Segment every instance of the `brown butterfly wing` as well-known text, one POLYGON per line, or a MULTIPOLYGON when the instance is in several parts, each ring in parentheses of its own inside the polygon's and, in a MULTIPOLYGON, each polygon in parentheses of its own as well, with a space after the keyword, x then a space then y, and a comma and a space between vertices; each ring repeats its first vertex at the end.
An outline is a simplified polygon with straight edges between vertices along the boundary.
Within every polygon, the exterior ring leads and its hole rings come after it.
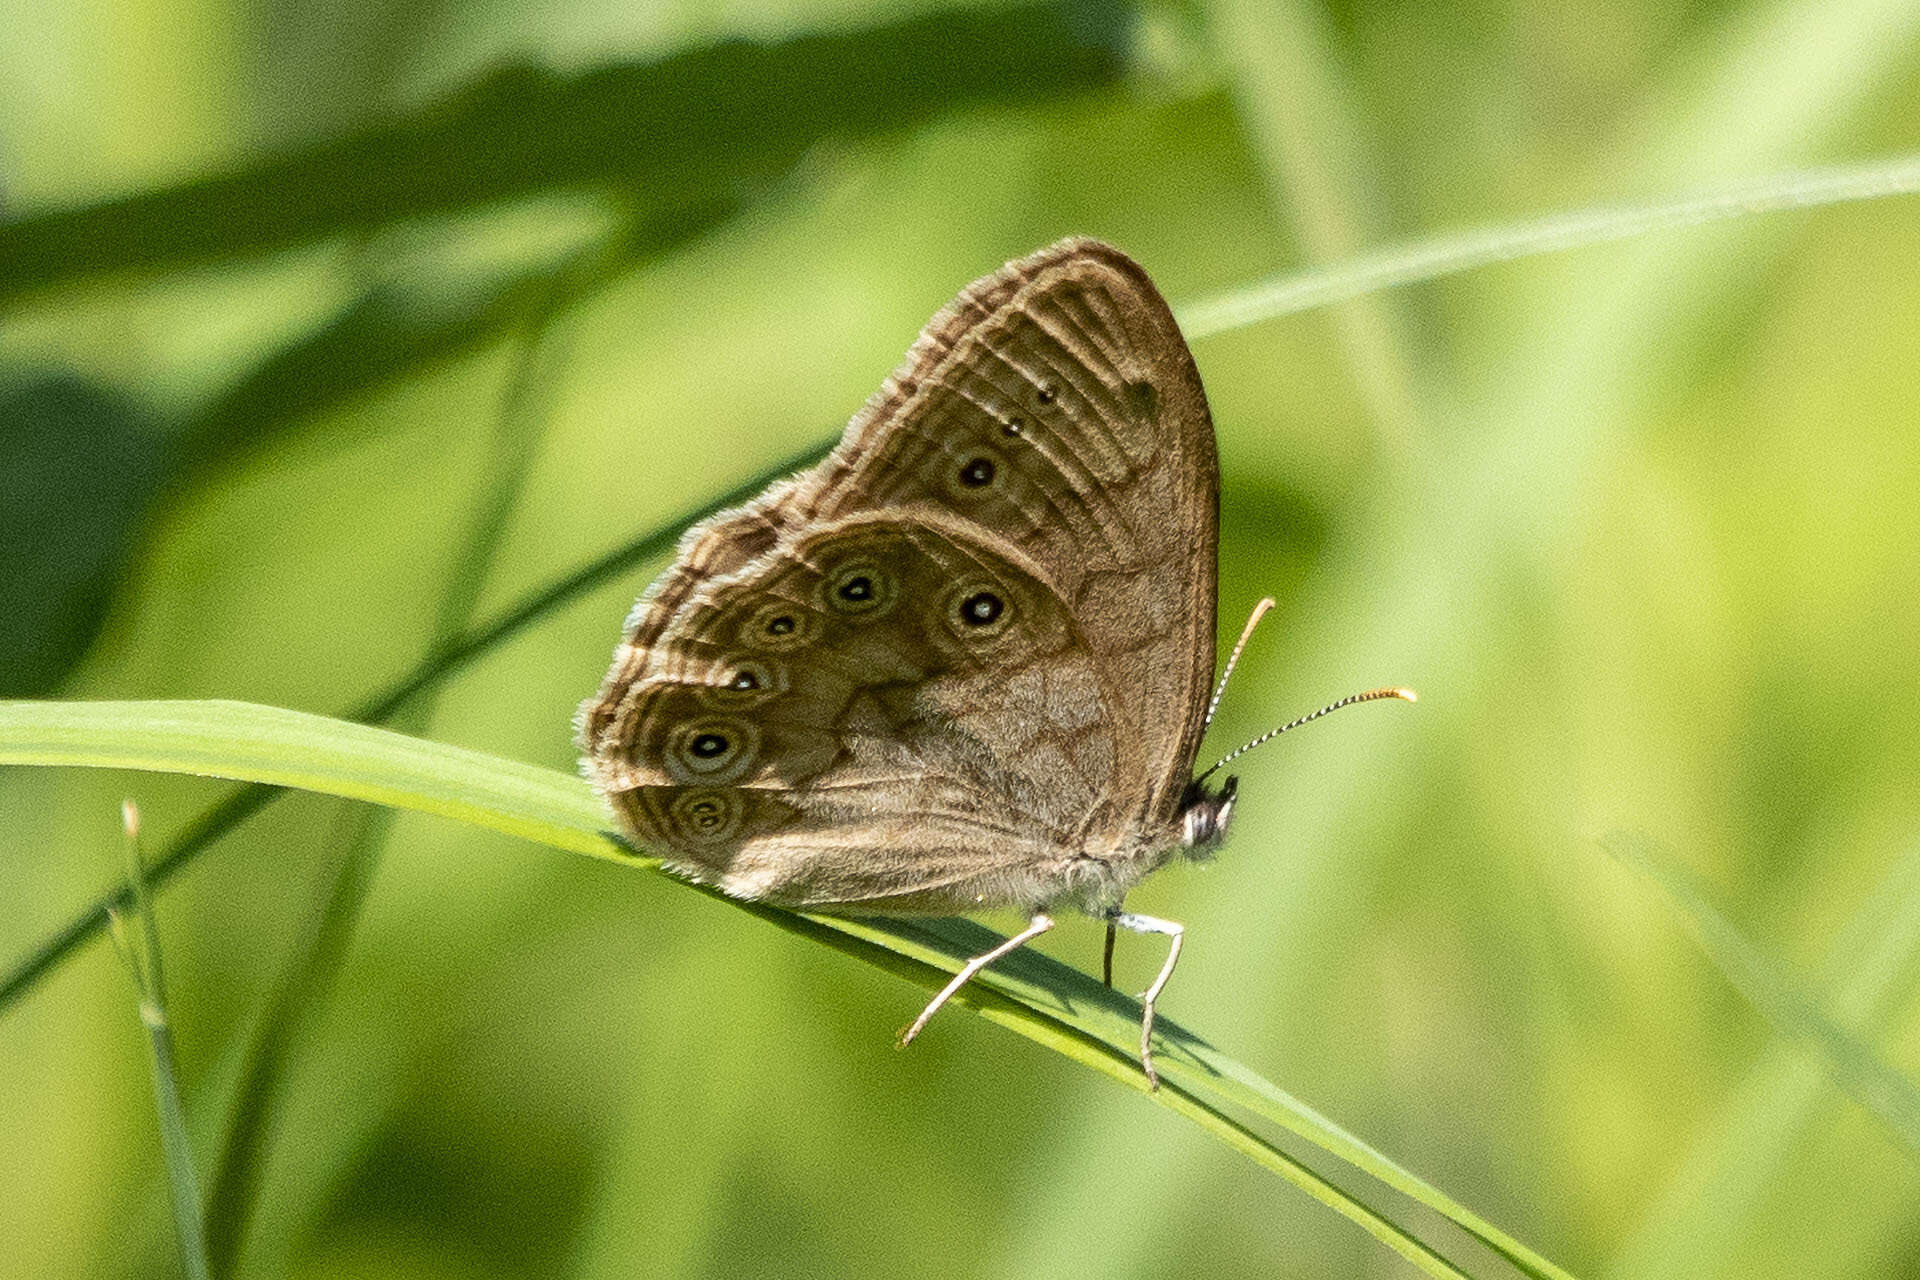
POLYGON ((976 904, 1048 900, 1102 871, 1076 853, 1113 794, 1116 741, 1082 632, 1036 566, 983 543, 958 522, 863 514, 811 530, 736 574, 696 589, 612 703, 590 754, 597 781, 629 828, 680 870, 745 897, 876 910, 961 910, 976 904))
POLYGON ((642 842, 672 849, 681 868, 747 895, 808 904, 953 911, 978 901, 1041 902, 1139 859, 1145 845, 1169 842, 1199 736, 1213 657, 1217 469, 1210 422, 1196 372, 1166 306, 1140 269, 1107 245, 1069 240, 974 284, 936 318, 824 463, 686 535, 678 562, 639 602, 601 694, 582 709, 588 769, 642 842), (852 538, 863 543, 900 588, 890 615, 855 627, 821 600, 852 538), (1006 584, 1020 620, 997 649, 954 648, 947 588, 970 577, 1006 584), (796 631, 768 655, 740 649, 742 617, 781 617, 791 610, 796 631), (709 715, 742 674, 774 685, 731 691, 743 721, 709 715), (692 747, 723 722, 727 749, 703 760, 692 747))
POLYGON ((1128 822, 1145 831, 1171 824, 1190 777, 1214 669, 1218 471, 1213 429, 1197 371, 1167 305, 1144 272, 1121 252, 1098 242, 1071 239, 1014 264, 969 288, 927 331, 903 364, 850 426, 836 453, 800 483, 796 503, 820 519, 868 509, 946 511, 1013 545, 1040 564, 1085 632, 1120 739, 1128 822))
POLYGON ((850 423, 840 444, 820 467, 770 487, 750 503, 720 513, 686 531, 680 540, 675 563, 641 596, 627 623, 627 646, 641 650, 657 640, 671 618, 702 581, 735 572, 774 547, 784 532, 800 528, 817 515, 817 488, 812 497, 794 494, 801 482, 815 478, 873 433, 877 424, 896 418, 918 380, 916 371, 943 364, 955 347, 978 327, 998 314, 1042 264, 1091 241, 1064 241, 973 283, 929 321, 901 364, 850 423))

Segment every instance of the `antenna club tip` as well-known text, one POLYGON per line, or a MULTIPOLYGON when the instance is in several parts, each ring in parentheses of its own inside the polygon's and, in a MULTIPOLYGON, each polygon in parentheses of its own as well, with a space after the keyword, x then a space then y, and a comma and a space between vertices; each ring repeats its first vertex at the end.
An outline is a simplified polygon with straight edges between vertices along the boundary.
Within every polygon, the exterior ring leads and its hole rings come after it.
POLYGON ((121 810, 124 830, 127 837, 131 839, 137 839, 139 834, 140 818, 139 808, 132 798, 125 798, 122 803, 121 810))
POLYGON ((1415 690, 1404 687, 1398 687, 1392 690, 1392 696, 1410 703, 1417 703, 1419 699, 1415 690))

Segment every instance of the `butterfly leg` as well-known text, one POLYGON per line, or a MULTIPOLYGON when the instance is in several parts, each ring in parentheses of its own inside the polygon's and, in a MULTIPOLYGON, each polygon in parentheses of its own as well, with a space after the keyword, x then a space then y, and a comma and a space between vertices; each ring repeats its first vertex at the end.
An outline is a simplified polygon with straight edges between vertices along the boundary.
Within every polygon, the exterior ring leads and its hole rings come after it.
POLYGON ((1185 926, 1172 921, 1116 910, 1108 916, 1109 924, 1134 932, 1162 934, 1171 938, 1168 953, 1162 969, 1140 998, 1143 1004, 1141 1043, 1141 1063, 1151 1089, 1158 1090, 1159 1080, 1152 1061, 1151 1038, 1155 1017, 1155 1003, 1172 975, 1180 953, 1185 926))
POLYGON ((1112 971, 1116 932, 1116 925, 1110 916, 1106 922, 1105 937, 1103 953, 1103 986, 1112 987, 1112 971))
POLYGON ((900 1035, 898 1043, 903 1047, 915 1038, 935 1013, 963 986, 988 965, 1054 927, 1055 920, 1044 912, 1036 912, 1031 918, 1027 928, 983 954, 970 959, 953 978, 932 1000, 908 1028, 900 1035))

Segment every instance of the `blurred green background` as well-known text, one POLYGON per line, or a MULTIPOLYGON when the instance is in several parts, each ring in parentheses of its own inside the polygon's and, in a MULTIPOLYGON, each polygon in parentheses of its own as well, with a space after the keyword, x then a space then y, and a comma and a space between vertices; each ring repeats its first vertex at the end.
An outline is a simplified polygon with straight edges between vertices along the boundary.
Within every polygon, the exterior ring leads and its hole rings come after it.
MULTIPOLYGON (((1383 242, 1913 149, 1920 135, 1920 3, 1904 2, 1048 4, 114 2, 0 0, 0 671, 5 696, 240 698, 336 714, 409 669, 434 641, 835 433, 940 304, 973 277, 1068 232, 1108 237, 1143 262, 1176 306, 1383 242)), ((1485 270, 1195 342, 1221 436, 1224 637, 1266 591, 1282 601, 1242 668, 1209 752, 1357 687, 1410 683, 1421 705, 1351 711, 1247 759, 1234 841, 1214 865, 1156 876, 1130 904, 1191 926, 1164 1011, 1582 1276, 1910 1276, 1920 1272, 1920 1154, 1834 1085, 1819 1049, 1759 1014, 1693 944, 1688 916, 1596 840, 1623 827, 1650 835, 1809 1002, 1911 1077, 1920 1057, 1920 201, 1898 199, 1726 223, 1485 270)), ((248 1055, 344 863, 364 872, 364 906, 331 989, 297 992, 237 1271, 260 1276, 1396 1276, 1411 1270, 1357 1229, 1139 1097, 960 1011, 906 1052, 891 1047, 924 993, 665 880, 411 815, 356 837, 364 810, 293 794, 211 849, 159 899, 185 1094, 204 1175, 215 1167, 248 1055)), ((123 967, 98 940, 0 1014, 0 1273, 28 1277, 157 1275, 178 1267, 141 1036, 123 967)), ((226 788, 182 777, 14 769, 0 775, 0 931, 10 964, 115 881, 121 795, 137 796, 158 849, 226 788)), ((568 768, 573 707, 592 691, 650 562, 534 624, 398 723, 439 739, 568 768)), ((1082 921, 1044 941, 1052 955, 1097 967, 1100 929, 1082 921)), ((1158 945, 1122 938, 1121 980, 1150 977, 1158 945)), ((1446 1224, 1399 1215, 1451 1251, 1446 1224)))

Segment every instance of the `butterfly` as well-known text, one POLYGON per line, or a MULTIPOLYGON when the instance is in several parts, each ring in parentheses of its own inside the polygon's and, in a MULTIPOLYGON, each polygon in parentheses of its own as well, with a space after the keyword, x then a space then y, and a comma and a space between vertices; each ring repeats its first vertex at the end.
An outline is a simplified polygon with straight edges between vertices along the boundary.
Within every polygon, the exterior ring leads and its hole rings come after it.
MULTIPOLYGON (((1214 430, 1198 372, 1167 304, 1139 265, 1105 242, 1063 240, 975 282, 939 312, 822 463, 687 531, 675 562, 636 602, 606 678, 576 720, 584 770, 634 843, 660 853, 668 869, 741 898, 831 914, 948 915, 1011 907, 1028 912, 1028 927, 965 965, 901 1036, 909 1042, 949 997, 988 964, 1054 927, 1054 912, 1074 908, 1103 919, 1113 928, 1166 936, 1168 957, 1142 998, 1141 1064, 1152 1086, 1154 1007, 1178 960, 1183 926, 1121 909, 1129 887, 1175 858, 1207 856, 1227 835, 1238 779, 1213 786, 1193 765, 1213 705, 1219 482, 1214 430)), ((1336 704, 1406 692, 1380 689, 1336 704)))

